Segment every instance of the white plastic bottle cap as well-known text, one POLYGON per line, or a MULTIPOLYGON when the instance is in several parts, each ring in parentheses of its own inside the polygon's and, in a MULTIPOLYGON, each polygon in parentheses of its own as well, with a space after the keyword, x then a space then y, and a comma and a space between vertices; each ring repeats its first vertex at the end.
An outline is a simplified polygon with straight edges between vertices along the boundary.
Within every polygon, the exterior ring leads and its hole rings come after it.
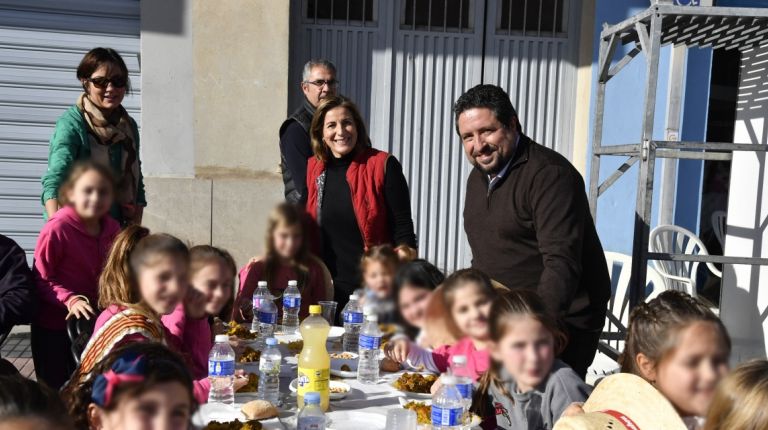
MULTIPOLYGON (((288 282, 288 286, 297 286, 298 284, 296 280, 289 280, 288 282)), ((265 284, 266 286, 266 283, 265 284)))
POLYGON ((442 374, 440 378, 440 382, 444 385, 456 385, 457 381, 455 376, 448 374, 442 374))
POLYGON ((350 301, 355 300, 355 301, 359 300, 359 298, 357 294, 353 294, 349 296, 350 301))
POLYGON ((466 364, 467 362, 467 357, 463 355, 454 355, 453 357, 452 355, 451 361, 456 364, 466 364))
POLYGON ((229 341, 229 336, 226 334, 220 334, 215 336, 215 343, 228 343, 229 341))
POLYGON ((267 287, 267 285, 268 285, 266 281, 258 281, 257 286, 260 287, 267 287))

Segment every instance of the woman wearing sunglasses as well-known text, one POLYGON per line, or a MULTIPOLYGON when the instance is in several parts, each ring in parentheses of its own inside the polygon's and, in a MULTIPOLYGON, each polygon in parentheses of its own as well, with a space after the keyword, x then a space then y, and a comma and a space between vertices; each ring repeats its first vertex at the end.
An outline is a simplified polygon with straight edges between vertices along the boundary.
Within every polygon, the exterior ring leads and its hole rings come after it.
POLYGON ((55 129, 50 141, 48 167, 42 178, 42 202, 45 207, 45 218, 49 218, 59 210, 58 194, 60 185, 65 181, 71 167, 78 160, 89 159, 111 167, 117 183, 115 203, 111 209, 111 215, 123 225, 131 223, 141 224, 143 209, 146 204, 139 154, 139 135, 136 123, 128 114, 121 103, 130 86, 126 64, 122 58, 115 50, 108 48, 94 48, 83 57, 77 69, 77 77, 84 91, 76 101, 57 121, 55 129))

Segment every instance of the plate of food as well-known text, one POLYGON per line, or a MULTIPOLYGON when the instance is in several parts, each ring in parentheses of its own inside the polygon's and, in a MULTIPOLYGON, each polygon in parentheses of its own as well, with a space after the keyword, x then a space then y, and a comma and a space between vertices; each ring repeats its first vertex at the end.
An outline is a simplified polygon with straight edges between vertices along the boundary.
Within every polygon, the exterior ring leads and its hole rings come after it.
POLYGON ((258 372, 258 368, 261 351, 256 350, 249 346, 246 346, 243 350, 241 354, 237 357, 236 366, 238 368, 244 369, 247 372, 258 372))
MULTIPOLYGON (((332 380, 329 383, 329 388, 330 392, 329 396, 330 400, 339 400, 344 398, 350 393, 351 389, 350 385, 340 381, 332 380)), ((297 393, 298 379, 293 379, 290 384, 289 388, 292 393, 297 393)))
POLYGON ((248 380, 247 384, 239 389, 236 393, 256 393, 258 390, 259 379, 259 375, 250 371, 247 375, 243 376, 243 378, 247 378, 248 380))
POLYGON ((432 374, 412 373, 406 372, 399 376, 392 384, 395 389, 403 393, 406 397, 422 399, 431 399, 431 386, 437 381, 438 377, 432 374))
POLYGON ((283 338, 283 340, 278 339, 280 349, 284 352, 284 356, 293 355, 300 353, 303 348, 303 340, 294 338, 292 340, 283 338))
POLYGON ((255 341, 259 335, 256 333, 251 331, 250 328, 246 327, 246 324, 240 324, 235 321, 230 321, 227 325, 227 335, 236 337, 239 339, 249 341, 255 341))
MULTIPOLYGON (((401 397, 398 400, 401 406, 406 409, 413 410, 417 416, 417 422, 419 426, 425 429, 431 429, 431 400, 425 400, 423 401, 408 399, 401 397)), ((482 423, 482 419, 477 414, 471 414, 470 422, 467 427, 474 427, 478 426, 482 423)))

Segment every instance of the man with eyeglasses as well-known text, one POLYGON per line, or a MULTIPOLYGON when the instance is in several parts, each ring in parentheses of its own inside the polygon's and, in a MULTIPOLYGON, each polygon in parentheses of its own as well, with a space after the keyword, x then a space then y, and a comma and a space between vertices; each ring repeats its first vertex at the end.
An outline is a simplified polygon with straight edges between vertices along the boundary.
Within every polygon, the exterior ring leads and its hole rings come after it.
POLYGON ((281 158, 281 168, 284 185, 284 194, 287 201, 304 207, 307 196, 306 177, 307 161, 313 154, 309 132, 312 119, 316 108, 325 98, 335 95, 338 84, 336 77, 336 67, 331 61, 324 59, 314 59, 307 62, 303 68, 301 88, 305 97, 303 104, 282 124, 279 131, 281 158))

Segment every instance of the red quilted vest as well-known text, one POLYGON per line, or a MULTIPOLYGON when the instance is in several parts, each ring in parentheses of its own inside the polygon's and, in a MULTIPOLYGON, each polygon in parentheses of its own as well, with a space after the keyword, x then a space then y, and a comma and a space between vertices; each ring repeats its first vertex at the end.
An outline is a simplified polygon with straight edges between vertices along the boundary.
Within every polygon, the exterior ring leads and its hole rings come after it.
MULTIPOLYGON (((391 234, 388 222, 386 201, 384 191, 384 184, 386 164, 390 154, 375 149, 366 147, 352 161, 347 171, 346 177, 350 188, 354 211, 366 251, 369 247, 392 242, 391 234)), ((318 206, 319 188, 317 180, 325 170, 325 163, 313 157, 308 160, 307 180, 308 194, 307 211, 313 220, 318 224, 318 206)))

